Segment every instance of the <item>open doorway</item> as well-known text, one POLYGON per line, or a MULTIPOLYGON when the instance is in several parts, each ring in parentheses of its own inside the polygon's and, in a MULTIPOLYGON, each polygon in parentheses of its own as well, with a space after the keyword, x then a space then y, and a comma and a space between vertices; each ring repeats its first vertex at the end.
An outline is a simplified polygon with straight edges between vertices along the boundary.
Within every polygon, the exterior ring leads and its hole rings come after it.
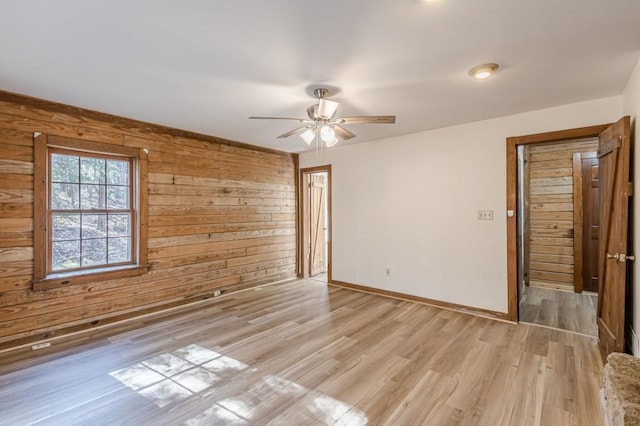
POLYGON ((300 170, 300 227, 299 250, 299 276, 303 278, 311 278, 318 281, 331 282, 331 166, 327 165, 300 170))
POLYGON ((520 321, 595 336, 599 333, 596 320, 598 286, 599 186, 597 153, 599 141, 596 136, 570 140, 543 142, 518 146, 517 150, 518 166, 518 213, 519 233, 518 237, 519 291, 518 297, 520 321))
MULTIPOLYGON (((518 238, 518 225, 523 219, 519 213, 522 209, 518 204, 518 170, 517 151, 520 146, 551 142, 560 142, 598 137, 599 142, 597 152, 598 163, 597 168, 599 218, 597 224, 599 229, 598 236, 597 276, 598 285, 596 322, 598 331, 599 346, 604 357, 615 351, 625 351, 625 343, 630 339, 624 334, 628 329, 630 312, 626 311, 633 286, 632 262, 636 259, 628 250, 630 238, 631 217, 629 213, 630 199, 633 193, 631 158, 631 121, 628 115, 614 123, 545 133, 507 138, 507 265, 508 287, 508 319, 514 321, 520 320, 519 297, 526 284, 518 278, 523 266, 519 255, 518 238)), ((584 223, 573 231, 583 231, 584 223)), ((582 160, 582 156, 576 158, 572 157, 572 169, 574 160, 582 160)))

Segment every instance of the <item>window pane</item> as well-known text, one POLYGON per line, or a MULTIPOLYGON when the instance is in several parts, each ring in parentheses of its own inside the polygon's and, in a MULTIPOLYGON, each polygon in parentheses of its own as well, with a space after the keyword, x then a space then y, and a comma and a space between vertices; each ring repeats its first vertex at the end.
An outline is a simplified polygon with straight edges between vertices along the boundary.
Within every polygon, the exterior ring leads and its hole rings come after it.
POLYGON ((129 209, 129 186, 108 186, 107 193, 107 209, 129 209))
POLYGON ((108 249, 109 256, 109 264, 127 262, 131 260, 130 256, 131 250, 131 238, 127 237, 121 237, 119 238, 108 238, 109 251, 108 249))
POLYGON ((52 183, 51 188, 51 199, 52 209, 56 210, 73 209, 79 209, 79 196, 78 191, 79 189, 77 184, 52 183))
POLYGON ((106 238, 98 239, 82 240, 82 267, 100 265, 106 264, 107 246, 107 242, 106 238))
POLYGON ((80 241, 65 241, 61 242, 52 242, 52 269, 55 271, 80 267, 80 241))
POLYGON ((70 240, 76 240, 80 239, 80 214, 62 214, 56 213, 52 215, 53 241, 70 240))
POLYGON ((88 209, 106 209, 106 186, 102 185, 93 185, 81 184, 81 206, 83 210, 88 209))
POLYGON ((108 223, 108 236, 111 237, 130 236, 130 227, 131 219, 129 214, 109 214, 108 223))
POLYGON ((52 154, 51 159, 51 182, 58 182, 77 183, 79 179, 79 157, 59 154, 52 154))
POLYGON ((82 214, 82 239, 93 238, 102 238, 106 237, 107 232, 107 218, 106 214, 82 214))
POLYGON ((105 184, 105 160, 98 158, 82 157, 81 160, 80 174, 81 178, 81 183, 105 184))
POLYGON ((129 185, 129 161, 107 160, 107 184, 124 185, 129 185))

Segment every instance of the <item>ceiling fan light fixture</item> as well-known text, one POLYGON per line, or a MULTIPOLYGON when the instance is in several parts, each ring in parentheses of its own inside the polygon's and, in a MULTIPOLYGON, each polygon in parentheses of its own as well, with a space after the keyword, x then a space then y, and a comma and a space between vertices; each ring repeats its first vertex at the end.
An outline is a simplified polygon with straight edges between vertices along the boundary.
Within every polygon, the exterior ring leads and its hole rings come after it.
POLYGON ((323 125, 320 129, 320 136, 323 141, 328 144, 328 143, 333 141, 336 137, 334 129, 327 125, 323 125))
POLYGON ((339 139, 337 138, 333 138, 333 140, 324 143, 327 145, 327 148, 330 148, 339 142, 339 139))
POLYGON ((339 102, 322 98, 319 100, 317 114, 320 117, 326 119, 331 119, 335 114, 339 105, 339 102))
POLYGON ((469 74, 477 79, 485 79, 491 76, 494 72, 498 70, 499 65, 495 63, 487 63, 483 64, 473 67, 469 72, 469 74))
POLYGON ((261 116, 253 116, 248 118, 253 119, 289 120, 301 123, 299 127, 277 136, 278 139, 288 138, 294 135, 299 135, 304 142, 309 146, 315 145, 317 153, 321 155, 323 146, 331 147, 342 141, 349 141, 357 135, 341 125, 348 124, 395 124, 396 120, 395 115, 377 116, 360 116, 336 117, 337 112, 340 102, 328 99, 329 89, 324 87, 318 87, 313 90, 316 102, 306 109, 308 118, 273 117, 261 116))
POLYGON ((311 145, 316 136, 316 134, 314 130, 310 128, 304 132, 300 135, 301 137, 307 145, 311 145))
POLYGON ((341 140, 339 139, 334 137, 333 139, 329 141, 325 141, 325 143, 327 146, 327 148, 330 148, 336 144, 341 140))

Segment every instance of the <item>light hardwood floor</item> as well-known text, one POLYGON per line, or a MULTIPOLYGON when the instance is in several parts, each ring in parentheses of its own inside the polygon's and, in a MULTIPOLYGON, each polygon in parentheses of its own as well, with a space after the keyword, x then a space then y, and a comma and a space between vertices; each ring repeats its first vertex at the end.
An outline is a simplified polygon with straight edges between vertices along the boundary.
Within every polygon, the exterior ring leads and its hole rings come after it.
POLYGON ((326 283, 328 282, 328 275, 325 271, 325 273, 319 274, 309 278, 315 281, 326 283))
POLYGON ((520 321, 557 328, 594 336, 598 335, 596 319, 597 301, 597 295, 585 292, 577 293, 530 286, 526 287, 520 303, 520 321))
POLYGON ((598 397, 602 366, 596 340, 584 336, 527 325, 507 323, 408 302, 331 287, 314 280, 298 280, 223 296, 206 306, 95 343, 38 359, 7 364, 0 359, 0 424, 7 425, 43 424, 50 425, 205 425, 228 424, 320 425, 328 424, 359 425, 600 425, 601 414, 598 397))

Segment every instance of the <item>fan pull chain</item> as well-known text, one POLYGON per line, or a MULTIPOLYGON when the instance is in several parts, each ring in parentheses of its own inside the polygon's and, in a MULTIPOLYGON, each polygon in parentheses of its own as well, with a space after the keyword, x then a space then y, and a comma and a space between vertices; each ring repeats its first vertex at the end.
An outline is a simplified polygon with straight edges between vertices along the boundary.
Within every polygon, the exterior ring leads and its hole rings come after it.
POLYGON ((322 157, 323 149, 322 142, 319 131, 317 131, 316 136, 316 156, 322 159, 323 155, 322 157))

